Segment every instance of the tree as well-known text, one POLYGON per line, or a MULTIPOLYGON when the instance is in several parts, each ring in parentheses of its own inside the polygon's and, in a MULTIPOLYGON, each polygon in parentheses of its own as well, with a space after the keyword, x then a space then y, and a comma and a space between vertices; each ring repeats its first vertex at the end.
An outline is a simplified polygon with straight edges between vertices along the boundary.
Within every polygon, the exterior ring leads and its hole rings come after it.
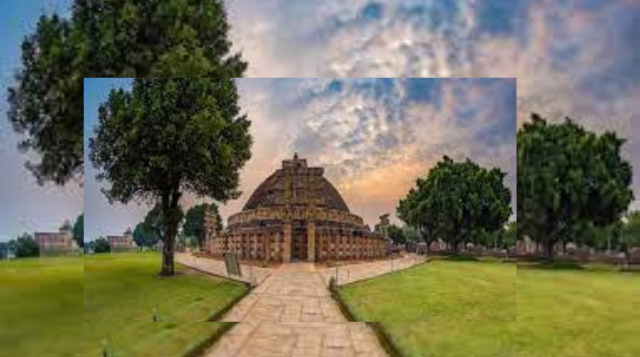
POLYGON ((250 123, 245 114, 241 116, 235 82, 230 79, 195 78, 191 79, 134 79, 132 92, 113 90, 108 99, 99 109, 99 125, 89 143, 91 161, 100 171, 97 179, 108 181, 112 186, 104 191, 109 200, 125 203, 139 199, 155 202, 160 205, 163 219, 163 260, 161 275, 168 276, 174 273, 174 247, 177 230, 182 217, 179 201, 184 192, 189 192, 223 202, 239 196, 238 186, 240 169, 250 157, 250 148, 252 141, 249 131, 250 123))
MULTIPOLYGON (((133 238, 138 246, 146 246, 150 247, 155 245, 162 238, 164 230, 164 221, 161 204, 155 204, 149 212, 147 212, 143 221, 137 224, 133 232, 133 238)), ((179 215, 182 216, 181 210, 179 215)))
POLYGON ((546 120, 533 113, 531 122, 525 124, 517 133, 517 159, 518 211, 521 233, 542 244, 549 259, 553 256, 554 246, 559 242, 568 242, 578 229, 586 229, 591 225, 596 228, 601 228, 618 221, 634 197, 630 188, 632 171, 631 167, 619 154, 624 141, 611 132, 600 135, 587 131, 567 118, 565 122, 560 124, 547 124, 546 120))
POLYGON ((427 178, 417 180, 417 187, 412 189, 407 197, 400 202, 399 211, 400 218, 417 227, 424 227, 428 230, 432 240, 439 236, 452 247, 454 254, 458 254, 459 244, 486 240, 485 235, 492 233, 502 228, 511 214, 509 189, 504 186, 503 180, 506 174, 496 168, 489 170, 483 168, 469 160, 462 162, 456 162, 445 156, 429 173, 427 178))
POLYGON ((517 222, 511 222, 507 226, 503 235, 502 247, 508 250, 508 249, 516 246, 518 237, 517 222))
POLYGON ((83 113, 82 106, 77 104, 83 102, 83 80, 80 50, 77 37, 68 21, 54 15, 50 17, 42 16, 39 21, 35 33, 26 37, 22 45, 22 58, 23 68, 16 73, 14 86, 8 88, 8 118, 16 132, 26 136, 17 147, 22 151, 34 150, 40 157, 40 163, 27 162, 26 166, 35 176, 41 185, 46 181, 52 181, 58 184, 64 184, 72 178, 81 178, 83 170, 83 113))
POLYGON ((133 232, 133 238, 137 246, 141 247, 145 246, 147 247, 151 247, 155 245, 161 239, 161 235, 158 235, 158 233, 150 228, 142 222, 136 225, 133 232))
POLYGON ((222 0, 174 0, 170 1, 124 0, 118 1, 76 0, 71 20, 73 28, 82 34, 82 47, 85 52, 88 73, 103 77, 152 77, 159 78, 196 77, 229 78, 242 77, 247 66, 239 53, 231 53, 232 45, 228 38, 229 25, 222 0))
POLYGON ((6 259, 9 253, 9 247, 8 243, 4 242, 0 242, 0 259, 6 259))
POLYGON ((620 250, 625 252, 628 262, 630 253, 634 248, 640 248, 640 211, 635 211, 626 216, 626 222, 622 226, 620 235, 621 241, 620 250))
POLYGON ((74 224, 73 229, 73 235, 74 239, 78 245, 80 247, 84 247, 84 229, 83 218, 83 214, 82 214, 77 217, 77 218, 74 224))
POLYGON ((431 218, 434 214, 431 206, 427 200, 431 192, 425 180, 417 179, 417 188, 412 188, 404 199, 401 199, 397 208, 397 216, 408 225, 414 228, 418 233, 420 237, 426 244, 426 248, 427 256, 430 252, 430 247, 433 242, 437 240, 437 236, 435 230, 435 223, 431 218))
POLYGON ((15 75, 15 82, 8 90, 8 118, 17 132, 26 136, 18 146, 23 151, 32 150, 39 154, 40 162, 26 164, 41 184, 48 180, 62 185, 73 178, 83 179, 83 110, 81 105, 83 98, 83 81, 85 77, 154 77, 158 78, 195 77, 227 78, 242 77, 247 66, 239 53, 232 53, 228 35, 229 27, 222 0, 174 0, 170 1, 124 0, 118 1, 76 0, 73 5, 70 18, 62 18, 56 14, 41 17, 34 33, 26 37, 22 45, 22 66, 15 75))
POLYGON ((38 242, 30 235, 26 233, 24 233, 16 239, 15 248, 15 253, 16 257, 20 258, 29 257, 36 257, 40 254, 38 242))
POLYGON ((188 210, 185 216, 185 220, 183 228, 184 235, 195 237, 197 239, 198 245, 201 249, 203 247, 206 233, 205 220, 205 215, 208 209, 214 215, 216 222, 216 227, 217 233, 221 233, 222 229, 222 219, 218 211, 217 206, 213 203, 210 204, 204 203, 195 206, 188 210))
POLYGON ((419 242, 421 238, 419 232, 413 227, 409 225, 403 225, 402 230, 403 234, 407 242, 419 242))
POLYGON ((402 228, 399 227, 393 224, 388 227, 388 235, 395 245, 402 245, 406 244, 407 241, 403 231, 402 228))
POLYGON ((93 242, 93 249, 94 253, 98 254, 99 253, 108 253, 111 251, 111 247, 107 239, 103 237, 100 237, 93 242))

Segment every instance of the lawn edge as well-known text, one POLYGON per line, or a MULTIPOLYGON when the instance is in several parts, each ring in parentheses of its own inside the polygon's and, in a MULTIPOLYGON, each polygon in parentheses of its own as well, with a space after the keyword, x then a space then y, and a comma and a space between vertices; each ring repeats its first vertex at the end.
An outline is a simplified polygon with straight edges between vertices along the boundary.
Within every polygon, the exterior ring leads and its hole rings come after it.
POLYGON ((218 322, 225 315, 238 303, 248 295, 250 294, 253 288, 249 283, 245 283, 246 290, 241 294, 237 296, 221 309, 216 312, 209 317, 206 321, 209 322, 218 322))
POLYGON ((198 357, 203 355, 203 353, 216 343, 222 336, 237 324, 237 322, 219 322, 223 325, 219 329, 214 332, 204 340, 198 344, 193 348, 184 354, 182 357, 198 357))
POLYGON ((340 288, 363 282, 393 274, 402 272, 411 269, 430 263, 433 259, 432 257, 427 257, 425 261, 406 268, 392 271, 359 280, 355 281, 345 284, 337 284, 335 287, 340 288))
POLYGON ((233 279, 215 274, 193 267, 187 265, 181 264, 188 269, 191 269, 200 273, 222 279, 242 285, 246 288, 242 293, 234 298, 227 304, 221 309, 215 312, 206 319, 206 322, 220 322, 219 320, 228 312, 238 303, 248 295, 254 288, 250 283, 233 279))
POLYGON ((344 301, 341 296, 337 286, 333 283, 329 283, 329 288, 331 295, 333 299, 337 304, 342 313, 349 322, 356 322, 355 316, 351 310, 348 306, 344 301))
POLYGON ((387 353, 391 357, 405 357, 393 340, 391 336, 384 328, 380 322, 366 322, 372 329, 376 335, 383 348, 387 353))
MULTIPOLYGON (((379 322, 364 322, 372 329, 381 345, 390 357, 404 357, 388 333, 379 322)), ((329 289, 331 293, 331 296, 338 305, 345 318, 350 322, 361 322, 356 319, 354 314, 348 306, 342 299, 337 286, 334 284, 330 284, 329 289)))

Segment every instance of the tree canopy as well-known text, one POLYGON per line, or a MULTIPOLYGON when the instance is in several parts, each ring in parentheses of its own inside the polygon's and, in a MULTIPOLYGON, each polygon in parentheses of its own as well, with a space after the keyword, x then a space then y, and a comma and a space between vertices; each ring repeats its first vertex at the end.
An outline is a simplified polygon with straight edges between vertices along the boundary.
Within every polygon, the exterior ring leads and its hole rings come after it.
POLYGON ((251 137, 249 133, 250 123, 245 115, 241 115, 235 82, 231 79, 194 78, 190 79, 135 79, 131 91, 113 90, 106 101, 99 107, 99 124, 89 143, 91 162, 99 169, 98 180, 107 180, 111 186, 103 191, 109 200, 126 203, 132 200, 145 200, 160 204, 163 220, 163 275, 173 275, 173 255, 176 232, 183 215, 178 202, 185 191, 221 202, 238 197, 239 174, 242 167, 250 157, 251 137))
POLYGON ((400 218, 421 231, 424 237, 428 237, 427 246, 438 237, 449 243, 456 254, 461 243, 472 242, 483 235, 502 229, 511 214, 510 201, 511 195, 509 189, 504 186, 503 180, 506 174, 496 168, 488 170, 467 159, 463 162, 456 162, 445 156, 429 173, 427 177, 418 179, 417 184, 399 204, 398 213, 400 218))
POLYGON ((29 257, 36 257, 40 254, 38 242, 30 235, 26 233, 24 233, 15 240, 15 253, 16 257, 20 258, 29 257))
POLYGON ((629 214, 626 218, 626 222, 622 225, 621 233, 622 243, 624 247, 623 250, 628 251, 634 248, 640 248, 640 211, 634 211, 629 214))
POLYGON ((82 214, 77 217, 77 218, 73 226, 73 237, 79 247, 83 247, 84 245, 84 231, 83 214, 82 214))
POLYGON ((218 211, 217 205, 213 203, 202 203, 191 208, 186 212, 183 228, 183 233, 188 236, 195 237, 200 247, 203 247, 206 233, 205 220, 205 215, 208 210, 213 213, 216 220, 217 233, 222 232, 222 219, 218 211))
POLYGON ((69 19, 55 14, 41 17, 34 32, 25 38, 22 45, 22 67, 17 70, 14 83, 8 90, 8 117, 16 132, 25 135, 18 148, 24 151, 32 150, 39 155, 39 162, 27 162, 26 166, 31 170, 41 184, 47 181, 63 184, 73 178, 83 179, 83 106, 83 80, 87 77, 154 77, 158 78, 195 77, 227 78, 242 77, 247 66, 239 53, 233 53, 228 37, 229 25, 222 0, 124 0, 114 1, 92 0, 75 0, 69 19))
POLYGON ((393 241, 394 244, 398 245, 402 245, 407 243, 407 240, 404 234, 404 233, 403 229, 393 224, 388 227, 388 234, 389 238, 393 241))
POLYGON ((598 227, 602 228, 619 221, 634 196, 630 188, 632 173, 631 166, 621 157, 620 153, 624 140, 609 132, 599 135, 588 131, 567 118, 565 122, 560 124, 549 124, 540 116, 533 114, 531 122, 525 123, 517 135, 517 155, 518 215, 520 234, 528 236, 532 239, 543 244, 548 256, 553 256, 553 248, 556 243, 570 241, 577 231, 598 227))
POLYGON ((111 251, 111 248, 109 243, 107 239, 103 237, 98 237, 95 241, 91 242, 91 244, 93 248, 94 253, 107 253, 111 251))

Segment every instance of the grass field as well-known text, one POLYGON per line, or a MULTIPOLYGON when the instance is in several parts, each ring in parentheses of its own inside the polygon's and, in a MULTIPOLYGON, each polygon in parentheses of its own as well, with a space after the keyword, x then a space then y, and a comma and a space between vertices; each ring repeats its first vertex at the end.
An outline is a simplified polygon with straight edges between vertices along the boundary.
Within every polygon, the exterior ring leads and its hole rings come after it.
MULTIPOLYGON (((640 274, 622 273, 609 269, 557 270, 534 267, 518 267, 517 272, 517 296, 507 316, 516 311, 517 321, 477 319, 476 316, 500 316, 495 313, 469 313, 466 309, 485 309, 496 305, 487 302, 473 304, 469 289, 477 288, 470 277, 479 274, 492 281, 487 274, 488 263, 434 261, 425 266, 418 267, 398 274, 404 283, 400 284, 390 275, 345 287, 342 292, 349 292, 349 298, 345 299, 358 318, 366 320, 378 320, 406 357, 464 357, 468 356, 489 357, 636 357, 640 355, 640 274), (379 320, 389 316, 388 306, 375 305, 393 305, 405 316, 438 316, 428 322, 404 323, 393 319, 379 320), (438 300, 442 306, 433 314, 425 314, 423 308, 416 304, 415 285, 422 276, 431 282, 428 287, 423 285, 424 305, 428 309, 438 300), (390 289, 395 291, 395 302, 390 297, 390 289), (462 316, 470 317, 468 321, 460 321, 462 316), (449 312, 451 321, 446 321, 449 312)), ((493 298, 488 290, 481 289, 485 299, 503 299, 504 290, 498 289, 493 298)), ((516 270, 513 265, 505 265, 504 269, 516 270)))
POLYGON ((468 262, 437 260, 432 262, 392 274, 344 286, 339 290, 341 296, 359 321, 411 322, 416 321, 516 321, 516 268, 514 264, 506 264, 498 262, 468 262))
POLYGON ((624 273, 608 270, 553 270, 525 267, 518 267, 518 327, 515 342, 517 356, 524 357, 634 357, 640 356, 640 273, 624 273))
POLYGON ((79 257, 63 257, 59 258, 35 258, 7 261, 0 260, 0 357, 72 356, 77 352, 78 342, 82 335, 83 309, 83 260, 79 257))
POLYGON ((67 259, 47 258, 37 264, 21 261, 1 263, 16 265, 0 270, 1 287, 0 304, 0 315, 0 326, 13 326, 17 320, 22 326, 19 331, 12 327, 8 334, 0 333, 0 357, 63 356, 102 357, 103 345, 107 346, 110 357, 178 357, 190 350, 224 327, 222 323, 205 322, 209 317, 245 291, 242 285, 193 272, 183 267, 178 267, 178 276, 171 278, 161 278, 157 276, 161 256, 154 253, 120 254, 86 256, 84 263, 84 280, 82 258, 71 262, 67 259), (152 321, 155 312, 158 322, 152 321), (3 289, 6 281, 10 289, 3 289), (13 341, 24 340, 20 345, 13 341))

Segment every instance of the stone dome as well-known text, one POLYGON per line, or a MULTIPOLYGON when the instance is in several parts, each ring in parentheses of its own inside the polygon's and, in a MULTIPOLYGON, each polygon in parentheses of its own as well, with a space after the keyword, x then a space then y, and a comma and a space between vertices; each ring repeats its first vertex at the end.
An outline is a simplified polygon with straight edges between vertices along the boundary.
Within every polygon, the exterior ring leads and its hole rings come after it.
POLYGON ((299 159, 295 154, 293 159, 283 161, 282 168, 277 170, 258 186, 244 206, 243 211, 261 208, 285 206, 310 206, 349 212, 347 205, 337 190, 323 175, 324 170, 320 168, 309 168, 305 159, 299 159))

